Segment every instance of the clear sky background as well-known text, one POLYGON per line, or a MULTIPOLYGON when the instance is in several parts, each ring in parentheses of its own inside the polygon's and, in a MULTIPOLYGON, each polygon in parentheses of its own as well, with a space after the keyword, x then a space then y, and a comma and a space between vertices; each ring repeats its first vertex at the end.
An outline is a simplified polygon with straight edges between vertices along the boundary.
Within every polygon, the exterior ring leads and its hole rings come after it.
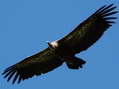
MULTIPOLYGON (((119 89, 119 34, 119 20, 116 20, 117 23, 112 26, 103 36, 98 42, 86 51, 80 54, 76 55, 87 61, 86 66, 85 64, 83 69, 78 70, 74 70, 68 69, 66 65, 65 64, 58 68, 53 71, 38 77, 34 77, 30 79, 24 81, 19 84, 16 84, 12 85, 10 81, 9 84, 3 77, 1 74, 5 68, 6 68, 17 62, 42 50, 47 47, 47 45, 46 41, 52 41, 60 38, 73 30, 80 22, 84 20, 99 8, 105 4, 109 5, 109 4, 113 3, 118 6, 118 11, 119 9, 119 0, 0 0, 0 89, 119 89)), ((116 15, 119 19, 119 14, 116 15)))

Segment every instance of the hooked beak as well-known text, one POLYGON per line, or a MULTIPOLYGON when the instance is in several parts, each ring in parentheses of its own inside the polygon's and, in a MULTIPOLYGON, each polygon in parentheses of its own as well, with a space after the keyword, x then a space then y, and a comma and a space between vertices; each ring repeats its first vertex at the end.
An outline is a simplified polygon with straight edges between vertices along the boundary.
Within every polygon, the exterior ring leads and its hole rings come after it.
POLYGON ((49 41, 46 41, 46 43, 47 43, 50 48, 51 46, 51 45, 49 41))

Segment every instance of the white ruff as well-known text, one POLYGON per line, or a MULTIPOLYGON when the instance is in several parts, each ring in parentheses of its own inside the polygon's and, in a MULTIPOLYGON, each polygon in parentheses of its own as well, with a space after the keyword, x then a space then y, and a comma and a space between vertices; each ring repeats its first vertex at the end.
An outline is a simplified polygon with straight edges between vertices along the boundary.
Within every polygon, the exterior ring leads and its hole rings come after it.
POLYGON ((58 42, 56 41, 54 41, 50 43, 54 49, 55 48, 58 47, 58 42))

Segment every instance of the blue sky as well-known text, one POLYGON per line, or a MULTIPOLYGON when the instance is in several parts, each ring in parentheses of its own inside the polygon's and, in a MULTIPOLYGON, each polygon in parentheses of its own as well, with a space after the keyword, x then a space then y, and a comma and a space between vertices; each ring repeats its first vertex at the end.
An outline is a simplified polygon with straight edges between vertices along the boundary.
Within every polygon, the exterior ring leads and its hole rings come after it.
MULTIPOLYGON (((42 50, 47 47, 47 45, 46 41, 52 41, 60 38, 72 31, 72 29, 76 27, 80 22, 84 20, 99 8, 104 5, 107 4, 115 3, 118 7, 117 9, 119 10, 119 1, 117 0, 62 0, 0 0, 0 61, 1 59, 0 68, 0 74, 3 72, 4 69, 17 62, 42 50)), ((72 70, 67 68, 65 64, 51 72, 47 74, 38 77, 34 77, 30 79, 24 81, 19 84, 12 85, 10 81, 9 83, 0 75, 0 87, 2 89, 119 89, 119 58, 119 46, 119 42, 118 35, 119 31, 118 29, 119 23, 116 19, 117 23, 112 26, 103 36, 98 42, 86 51, 80 54, 76 55, 87 61, 86 65, 84 65, 84 68, 80 70, 72 70)), ((119 17, 118 13, 116 16, 119 17)))

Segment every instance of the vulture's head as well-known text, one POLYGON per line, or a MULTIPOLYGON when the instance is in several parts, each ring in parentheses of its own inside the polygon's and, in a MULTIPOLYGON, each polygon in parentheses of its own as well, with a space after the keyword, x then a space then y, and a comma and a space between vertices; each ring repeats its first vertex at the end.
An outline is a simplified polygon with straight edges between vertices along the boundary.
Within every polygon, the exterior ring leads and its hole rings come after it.
POLYGON ((56 41, 51 41, 53 42, 48 42, 48 46, 52 49, 54 49, 58 47, 58 42, 56 41))

